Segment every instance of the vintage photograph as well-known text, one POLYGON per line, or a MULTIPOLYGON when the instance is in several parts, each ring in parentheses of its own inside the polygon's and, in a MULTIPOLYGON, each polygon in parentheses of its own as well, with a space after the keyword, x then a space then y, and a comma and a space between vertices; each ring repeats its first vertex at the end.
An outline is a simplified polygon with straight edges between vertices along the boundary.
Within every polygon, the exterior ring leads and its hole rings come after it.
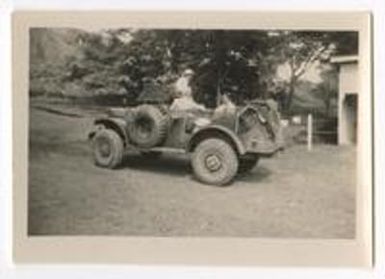
POLYGON ((29 29, 29 58, 28 197, 28 236, 95 236, 209 237, 283 238, 290 239, 352 239, 356 238, 357 172, 357 136, 359 132, 360 81, 359 72, 359 32, 355 30, 215 29, 184 28, 172 29, 138 28, 92 28, 72 27, 33 27, 29 29))

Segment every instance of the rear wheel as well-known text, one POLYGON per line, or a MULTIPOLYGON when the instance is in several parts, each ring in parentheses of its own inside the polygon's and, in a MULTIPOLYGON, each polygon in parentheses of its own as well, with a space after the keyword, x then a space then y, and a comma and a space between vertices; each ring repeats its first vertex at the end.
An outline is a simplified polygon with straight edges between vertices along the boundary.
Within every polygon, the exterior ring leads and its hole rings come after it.
POLYGON ((241 174, 246 173, 250 171, 257 165, 259 160, 259 156, 255 154, 251 154, 240 158, 239 161, 238 173, 241 174))
POLYGON ((95 135, 93 139, 93 152, 95 164, 99 166, 112 169, 117 167, 121 164, 123 156, 124 148, 123 141, 119 135, 114 131, 110 129, 103 129, 98 131, 95 135))
POLYGON ((224 186, 232 181, 236 174, 238 169, 238 157, 236 152, 231 145, 224 140, 215 138, 208 138, 210 139, 203 140, 195 149, 192 156, 192 165, 194 173, 198 180, 204 183, 220 186, 224 186))

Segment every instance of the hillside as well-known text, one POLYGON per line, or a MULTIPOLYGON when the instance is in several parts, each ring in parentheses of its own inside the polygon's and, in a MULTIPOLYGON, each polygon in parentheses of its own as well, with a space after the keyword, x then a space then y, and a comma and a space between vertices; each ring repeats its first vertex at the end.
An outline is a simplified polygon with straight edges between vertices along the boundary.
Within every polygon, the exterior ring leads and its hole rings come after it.
POLYGON ((88 32, 77 29, 65 28, 33 28, 30 32, 30 96, 62 97, 72 97, 77 98, 127 94, 122 89, 119 82, 120 76, 115 73, 115 61, 119 61, 119 57, 114 57, 114 60, 104 59, 103 55, 108 55, 113 56, 114 54, 108 52, 108 46, 106 46, 100 33, 88 32))
POLYGON ((32 28, 30 31, 30 62, 33 67, 38 64, 63 65, 68 59, 81 56, 80 49, 81 42, 80 35, 86 33, 78 29, 60 28, 32 28))

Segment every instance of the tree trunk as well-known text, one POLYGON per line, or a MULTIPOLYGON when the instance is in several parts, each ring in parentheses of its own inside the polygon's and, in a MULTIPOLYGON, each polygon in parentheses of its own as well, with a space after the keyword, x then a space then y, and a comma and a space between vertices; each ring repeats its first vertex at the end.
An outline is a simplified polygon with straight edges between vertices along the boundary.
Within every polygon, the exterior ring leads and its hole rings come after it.
POLYGON ((295 93, 295 89, 296 79, 295 77, 291 77, 289 84, 288 91, 286 98, 285 106, 285 111, 286 113, 290 113, 291 108, 293 99, 295 93))
POLYGON ((225 74, 226 51, 226 49, 224 43, 224 31, 220 30, 218 30, 213 32, 215 50, 214 51, 215 62, 217 73, 216 81, 217 85, 216 96, 216 105, 218 106, 220 102, 221 90, 222 90, 223 82, 223 78, 225 74))
POLYGON ((217 108, 220 104, 221 94, 221 75, 218 70, 217 76, 217 80, 216 93, 216 106, 217 108))

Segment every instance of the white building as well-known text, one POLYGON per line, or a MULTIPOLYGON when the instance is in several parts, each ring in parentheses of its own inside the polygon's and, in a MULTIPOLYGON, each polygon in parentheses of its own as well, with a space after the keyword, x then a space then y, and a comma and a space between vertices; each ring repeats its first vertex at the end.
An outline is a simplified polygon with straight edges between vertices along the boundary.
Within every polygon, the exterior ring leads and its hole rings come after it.
POLYGON ((337 64, 339 68, 338 111, 338 144, 356 144, 357 130, 359 94, 359 85, 358 62, 358 56, 336 56, 332 58, 331 62, 337 64))

